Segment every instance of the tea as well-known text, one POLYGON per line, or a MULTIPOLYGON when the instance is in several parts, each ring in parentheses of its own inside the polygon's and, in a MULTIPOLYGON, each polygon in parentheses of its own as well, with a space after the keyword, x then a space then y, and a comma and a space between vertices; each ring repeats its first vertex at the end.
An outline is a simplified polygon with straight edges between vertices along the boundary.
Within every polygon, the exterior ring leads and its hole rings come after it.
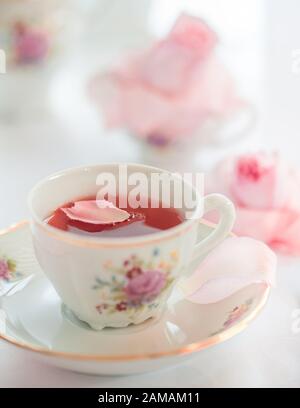
MULTIPOLYGON (((140 207, 136 209, 130 207, 127 202, 127 206, 120 209, 128 213, 128 217, 120 222, 109 222, 101 223, 89 222, 82 218, 71 217, 67 210, 72 210, 76 205, 80 206, 81 203, 88 206, 91 202, 96 203, 96 197, 88 197, 65 204, 54 211, 52 215, 45 220, 48 224, 56 228, 78 234, 100 237, 126 237, 146 235, 171 228, 183 222, 184 218, 182 213, 176 209, 172 208, 164 208, 160 202, 156 208, 151 207, 150 202, 148 208, 140 207)), ((117 197, 116 201, 117 205, 120 201, 117 197)), ((117 212, 119 209, 115 207, 117 212)))

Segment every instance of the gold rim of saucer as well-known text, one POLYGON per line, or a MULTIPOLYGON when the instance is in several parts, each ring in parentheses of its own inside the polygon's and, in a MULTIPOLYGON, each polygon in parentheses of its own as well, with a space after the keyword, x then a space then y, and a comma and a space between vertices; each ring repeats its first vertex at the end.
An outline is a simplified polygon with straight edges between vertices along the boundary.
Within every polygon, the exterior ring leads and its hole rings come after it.
MULTIPOLYGON (((214 335, 210 338, 168 351, 162 352, 138 354, 131 354, 118 356, 91 354, 83 354, 63 352, 49 350, 42 347, 34 346, 16 340, 10 336, 0 333, 0 339, 19 348, 46 356, 51 357, 64 358, 70 360, 74 360, 102 362, 127 362, 141 360, 159 359, 165 357, 171 357, 185 355, 205 349, 229 339, 247 328, 248 326, 256 317, 264 307, 268 299, 270 291, 270 287, 266 284, 266 288, 261 300, 254 310, 242 321, 230 328, 226 329, 221 333, 214 335)), ((24 220, 0 231, 0 236, 5 235, 25 226, 29 225, 29 221, 24 220)), ((201 219, 201 223, 210 227, 215 227, 215 224, 201 219)))

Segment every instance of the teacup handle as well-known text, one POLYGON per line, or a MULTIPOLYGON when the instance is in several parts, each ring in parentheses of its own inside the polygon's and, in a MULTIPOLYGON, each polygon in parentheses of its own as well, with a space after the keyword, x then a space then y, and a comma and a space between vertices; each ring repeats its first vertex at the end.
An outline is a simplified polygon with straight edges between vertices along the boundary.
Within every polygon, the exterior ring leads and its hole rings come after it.
POLYGON ((224 240, 228 235, 231 231, 235 220, 236 214, 234 206, 232 202, 226 197, 220 194, 211 194, 204 197, 204 214, 213 210, 217 210, 220 214, 220 220, 216 228, 203 240, 196 244, 192 257, 192 261, 193 261, 202 256, 208 252, 224 240))

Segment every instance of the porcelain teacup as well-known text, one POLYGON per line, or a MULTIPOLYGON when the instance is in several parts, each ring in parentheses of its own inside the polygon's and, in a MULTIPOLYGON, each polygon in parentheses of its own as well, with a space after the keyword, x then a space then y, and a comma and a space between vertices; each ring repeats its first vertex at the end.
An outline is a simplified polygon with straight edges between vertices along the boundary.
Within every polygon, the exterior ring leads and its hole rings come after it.
POLYGON ((56 208, 81 196, 85 197, 98 194, 99 188, 99 175, 110 174, 116 179, 118 185, 124 183, 124 173, 120 172, 120 164, 103 164, 86 167, 81 167, 65 170, 50 176, 38 183, 29 194, 29 205, 32 219, 31 228, 36 255, 41 267, 51 282, 65 305, 81 320, 88 323, 92 328, 99 330, 105 327, 125 327, 131 324, 139 324, 150 318, 159 316, 163 310, 175 284, 186 272, 191 261, 207 253, 222 241, 232 229, 235 217, 234 207, 230 200, 220 194, 213 194, 203 197, 200 190, 179 175, 152 167, 136 164, 125 165, 129 176, 136 173, 143 174, 146 181, 151 181, 151 177, 156 174, 171 181, 174 188, 170 192, 172 202, 180 202, 183 191, 193 197, 193 208, 188 207, 185 202, 186 219, 178 225, 169 229, 142 236, 120 237, 105 237, 82 236, 73 232, 58 230, 44 221, 56 208), (211 210, 218 210, 220 214, 220 221, 216 229, 204 240, 197 242, 197 232, 200 220, 204 213, 211 210), (137 267, 139 268, 139 274, 130 273, 137 267))

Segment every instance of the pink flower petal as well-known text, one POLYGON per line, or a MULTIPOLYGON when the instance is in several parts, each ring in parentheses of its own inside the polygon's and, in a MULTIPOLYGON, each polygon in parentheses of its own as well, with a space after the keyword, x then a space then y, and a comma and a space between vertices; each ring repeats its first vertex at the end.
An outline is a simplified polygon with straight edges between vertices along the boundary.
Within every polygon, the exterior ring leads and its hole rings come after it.
POLYGON ((127 220, 131 216, 127 211, 120 209, 116 207, 110 202, 106 200, 91 200, 87 201, 81 201, 75 202, 73 207, 60 209, 67 215, 69 219, 91 224, 102 224, 106 225, 108 224, 119 223, 127 220))
POLYGON ((208 55, 213 49, 217 42, 217 37, 215 33, 203 20, 198 17, 192 16, 185 14, 181 14, 175 23, 174 27, 169 35, 169 39, 173 40, 187 48, 194 50, 199 56, 204 57, 208 55))
POLYGON ((165 40, 155 43, 153 47, 146 53, 140 62, 139 73, 141 79, 161 92, 169 92, 171 93, 184 92, 188 86, 192 75, 195 71, 200 63, 210 54, 214 47, 216 42, 216 35, 200 18, 182 14, 177 20, 172 30, 165 40))
POLYGON ((231 295, 244 287, 254 283, 264 283, 268 285, 275 285, 277 259, 274 253, 263 243, 250 238, 243 237, 241 238, 231 238, 227 239, 210 253, 199 266, 192 276, 188 278, 181 284, 181 288, 189 300, 198 303, 213 303, 221 300, 231 295))
POLYGON ((277 235, 278 231, 282 231, 285 227, 286 223, 289 222, 289 215, 285 212, 277 210, 258 210, 249 208, 237 207, 237 219, 234 228, 234 233, 240 236, 249 236, 256 239, 263 241, 268 244, 272 241, 273 237, 277 235))
POLYGON ((122 103, 122 90, 119 84, 118 79, 113 73, 106 73, 95 76, 90 82, 88 91, 91 97, 102 109, 104 114, 105 124, 108 128, 122 126, 125 120, 123 112, 122 103))
POLYGON ((283 214, 283 218, 285 221, 284 226, 280 229, 278 229, 270 241, 270 244, 273 248, 286 254, 300 256, 300 212, 298 211, 297 213, 293 212, 286 212, 283 214))
POLYGON ((191 74, 197 65, 197 56, 194 55, 193 51, 173 42, 167 41, 161 41, 152 48, 144 60, 140 70, 140 76, 141 80, 146 82, 150 86, 154 87, 161 92, 173 93, 182 92, 187 87, 188 83, 191 78, 191 74))

